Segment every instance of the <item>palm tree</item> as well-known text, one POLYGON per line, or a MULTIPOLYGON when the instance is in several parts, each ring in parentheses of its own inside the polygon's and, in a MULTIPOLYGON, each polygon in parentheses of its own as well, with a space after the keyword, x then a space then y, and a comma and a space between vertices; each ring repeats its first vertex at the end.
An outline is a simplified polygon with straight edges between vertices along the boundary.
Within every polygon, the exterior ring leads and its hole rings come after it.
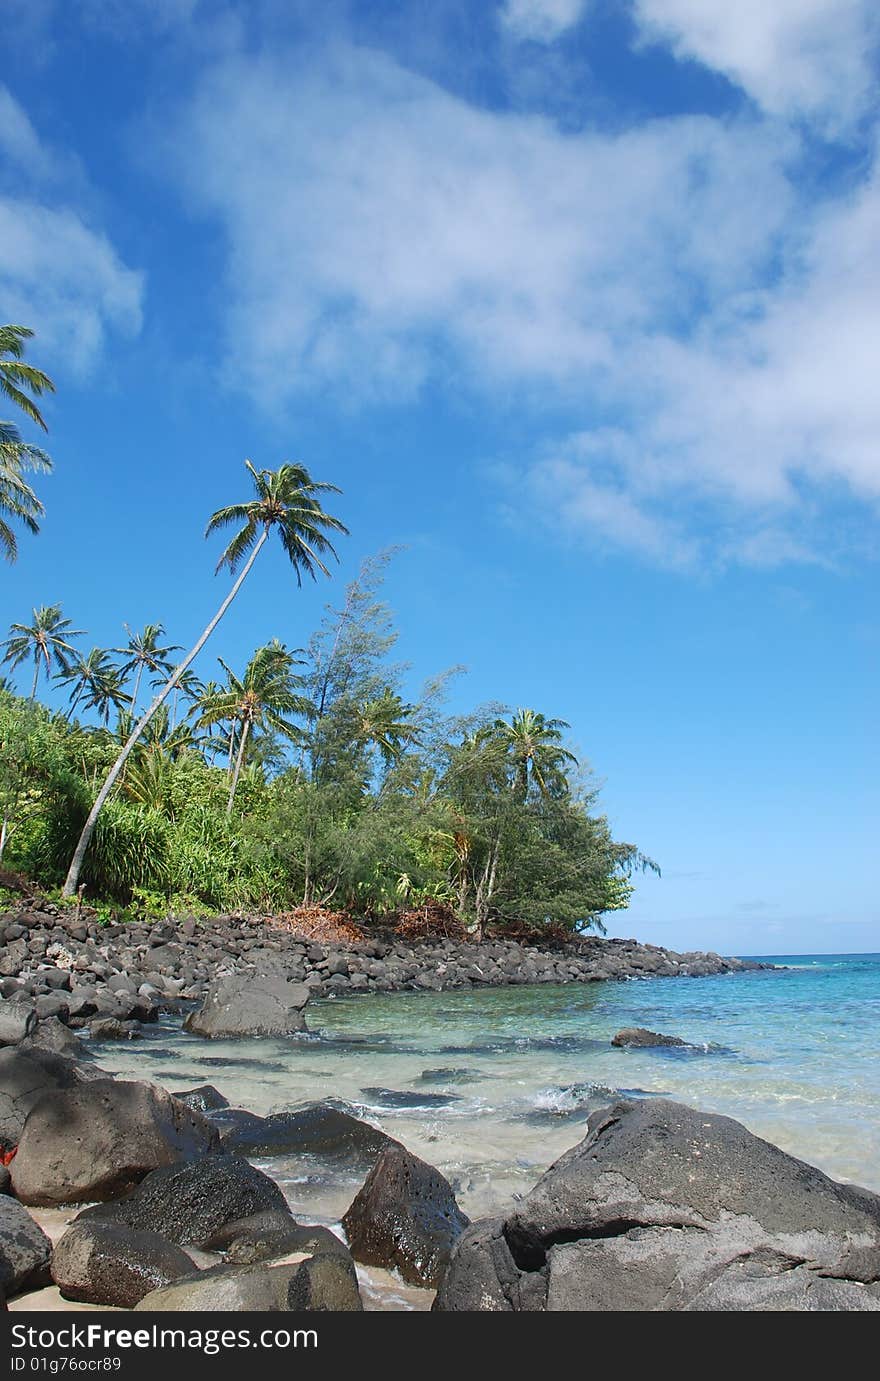
POLYGON ((566 764, 577 764, 575 756, 562 745, 562 730, 570 726, 562 719, 548 719, 542 714, 529 709, 519 709, 509 723, 502 719, 496 720, 490 732, 504 745, 513 765, 515 790, 522 800, 526 798, 530 784, 534 783, 542 796, 546 796, 562 783, 566 764))
POLYGON ((291 715, 314 716, 315 708, 311 701, 299 693, 297 688, 303 686, 303 678, 293 672, 298 660, 277 639, 256 651, 240 680, 220 658, 221 663, 227 675, 227 685, 219 690, 206 705, 201 718, 196 721, 196 727, 206 727, 219 722, 230 722, 230 786, 226 813, 231 814, 249 739, 253 733, 275 731, 293 742, 301 737, 302 730, 286 717, 291 715), (231 756, 237 738, 234 765, 231 756))
POLYGON ((27 471, 50 472, 52 465, 49 456, 39 448, 24 442, 18 430, 12 423, 0 421, 0 543, 8 560, 13 563, 17 555, 17 540, 13 529, 2 515, 19 520, 34 534, 39 533, 39 521, 44 515, 44 507, 24 477, 27 471))
POLYGON ((169 654, 182 650, 179 645, 159 646, 165 631, 162 623, 146 624, 141 632, 132 632, 128 625, 124 625, 128 638, 126 646, 112 650, 124 659, 120 668, 123 678, 134 675, 134 685, 132 693, 132 708, 137 709, 141 679, 145 670, 154 673, 161 672, 163 682, 172 674, 174 664, 169 654))
POLYGON ((198 693, 194 698, 188 714, 194 716, 195 727, 209 731, 203 736, 202 740, 214 766, 218 752, 222 751, 228 754, 228 773, 232 772, 232 757, 234 750, 234 727, 231 723, 228 735, 216 731, 221 729, 225 721, 222 714, 222 706, 219 699, 225 688, 217 681, 209 680, 201 684, 198 693))
POLYGON ((336 554, 326 532, 348 532, 343 523, 323 510, 319 496, 327 492, 339 493, 337 486, 313 480, 304 466, 285 463, 277 471, 256 470, 249 460, 245 462, 256 491, 255 499, 218 510, 208 522, 205 536, 234 524, 241 524, 219 559, 215 572, 227 568, 232 576, 241 568, 227 596, 188 654, 177 667, 134 728, 106 778, 87 819, 73 855, 63 889, 65 897, 75 894, 82 864, 99 815, 127 759, 147 725, 205 645, 236 596, 272 531, 276 531, 301 586, 303 571, 316 580, 318 571, 330 576, 322 557, 336 554))
MULTIPOLYGON (((174 689, 171 719, 171 730, 176 729, 179 719, 179 701, 181 693, 189 701, 191 707, 198 701, 203 689, 203 684, 198 675, 190 668, 179 677, 174 689)), ((162 684, 153 680, 152 684, 154 689, 162 684)))
POLYGON ((378 750, 387 768, 400 758, 406 745, 418 743, 418 729, 412 721, 414 707, 403 702, 401 697, 387 685, 380 695, 362 703, 357 710, 359 735, 365 742, 372 743, 378 750))
POLYGON ((72 629, 70 620, 63 618, 61 604, 33 609, 33 621, 31 625, 15 623, 10 626, 10 635, 3 644, 6 650, 3 660, 10 663, 13 668, 32 658, 34 663, 34 674, 30 697, 31 702, 35 699, 40 671, 44 668, 47 676, 51 674, 53 665, 62 673, 68 672, 70 665, 67 656, 76 654, 70 640, 83 635, 83 631, 72 629))
MULTIPOLYGON (((4 514, 22 522, 35 535, 39 530, 39 521, 44 515, 43 506, 23 476, 28 471, 51 471, 52 465, 49 456, 39 448, 23 441, 17 427, 9 421, 0 421, 0 543, 8 561, 13 562, 17 555, 17 543, 14 531, 4 519, 4 514)), ((35 399, 44 393, 54 391, 54 384, 46 374, 23 361, 24 342, 34 335, 30 328, 9 324, 0 326, 0 394, 8 398, 30 419, 46 431, 46 425, 35 399)))
POLYGON ((0 392, 16 404, 28 417, 45 431, 47 427, 34 398, 54 391, 54 384, 46 374, 23 361, 24 342, 34 336, 33 330, 22 326, 7 324, 0 327, 0 392))
POLYGON ((132 704, 132 699, 124 690, 124 677, 119 667, 112 662, 107 651, 94 647, 87 655, 58 673, 58 680, 72 687, 69 704, 68 719, 72 718, 73 712, 81 702, 84 709, 95 709, 106 726, 109 722, 111 709, 122 710, 132 704))

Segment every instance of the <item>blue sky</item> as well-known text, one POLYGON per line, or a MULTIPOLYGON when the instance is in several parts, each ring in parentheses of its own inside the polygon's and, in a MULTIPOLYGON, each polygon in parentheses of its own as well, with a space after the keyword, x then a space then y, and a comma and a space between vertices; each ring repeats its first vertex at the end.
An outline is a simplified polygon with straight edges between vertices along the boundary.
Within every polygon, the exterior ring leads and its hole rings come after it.
POLYGON ((413 683, 460 662, 454 707, 495 699, 563 717, 598 776, 614 830, 661 862, 611 932, 732 953, 880 949, 874 861, 877 829, 877 566, 880 298, 877 66, 880 13, 870 0, 535 0, 299 4, 294 0, 0 0, 8 62, 0 96, 0 317, 36 328, 31 355, 58 383, 47 412, 56 473, 41 484, 47 521, 0 579, 0 623, 56 599, 99 646, 118 643, 123 625, 162 619, 176 642, 189 642, 223 593, 201 533, 211 510, 244 494, 243 458, 268 467, 292 458, 345 489, 337 510, 351 528, 334 585, 298 591, 268 554, 211 649, 237 663, 272 634, 299 645, 365 555, 402 543, 387 581, 413 683))

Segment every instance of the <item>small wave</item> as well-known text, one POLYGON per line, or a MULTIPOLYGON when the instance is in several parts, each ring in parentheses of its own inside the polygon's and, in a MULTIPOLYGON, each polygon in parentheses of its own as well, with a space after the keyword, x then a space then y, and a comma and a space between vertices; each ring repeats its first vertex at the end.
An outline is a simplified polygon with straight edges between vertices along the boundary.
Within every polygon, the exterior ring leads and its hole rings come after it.
POLYGON ((541 1125, 572 1120, 584 1120, 596 1109, 618 1099, 620 1095, 618 1090, 599 1083, 588 1082, 551 1086, 538 1090, 533 1096, 528 1107, 514 1114, 512 1120, 541 1125))

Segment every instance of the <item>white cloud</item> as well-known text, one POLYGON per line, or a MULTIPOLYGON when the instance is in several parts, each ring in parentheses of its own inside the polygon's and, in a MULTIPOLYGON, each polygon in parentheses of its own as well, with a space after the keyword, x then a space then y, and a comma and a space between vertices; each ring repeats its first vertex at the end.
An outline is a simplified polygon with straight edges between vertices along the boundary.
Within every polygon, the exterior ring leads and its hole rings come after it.
POLYGON ((880 183, 876 174, 845 202, 819 212, 782 281, 748 297, 745 314, 710 313, 694 338, 648 337, 630 342, 616 384, 649 390, 652 405, 627 429, 587 428, 551 445, 528 470, 527 490, 573 533, 671 564, 733 560, 760 567, 834 560, 853 533, 845 524, 840 538, 829 515, 842 504, 876 517, 880 503, 880 392, 875 379, 880 350, 880 183))
POLYGON ((590 0, 505 0, 499 12, 499 21, 503 29, 517 40, 552 43, 577 24, 585 11, 590 0))
POLYGON ((284 60, 234 61, 215 69, 173 137, 178 177, 198 206, 219 215, 228 236, 233 348, 238 368, 250 368, 254 390, 283 397, 326 378, 350 377, 363 390, 411 391, 451 345, 480 377, 546 379, 581 390, 586 377, 611 369, 621 341, 692 311, 692 298, 704 303, 723 299, 740 280, 760 271, 790 203, 781 151, 751 125, 723 127, 706 118, 661 122, 615 136, 564 136, 545 120, 480 112, 377 54, 344 52, 319 70, 293 69, 284 60), (744 203, 741 186, 746 177, 756 201, 744 203))
POLYGON ((527 495, 579 531, 678 565, 714 557, 762 565, 827 556, 811 528, 826 493, 872 504, 880 492, 875 445, 880 429, 880 394, 873 379, 880 338, 880 191, 866 178, 846 198, 813 204, 792 178, 798 144, 780 121, 694 117, 652 121, 623 132, 565 134, 543 119, 476 109, 373 51, 337 49, 308 64, 295 64, 286 53, 227 61, 212 68, 175 128, 166 152, 192 206, 217 218, 228 240, 228 349, 232 376, 268 406, 282 407, 308 389, 331 386, 348 399, 412 397, 430 375, 540 405, 548 401, 583 419, 570 436, 516 461, 527 495))
POLYGON ((33 327, 39 335, 41 360, 53 356, 77 373, 85 373, 93 366, 104 346, 108 329, 135 334, 141 325, 142 276, 124 266, 105 236, 89 229, 71 209, 57 209, 8 197, 0 197, 0 299, 3 303, 4 318, 33 327))
POLYGON ((812 118, 832 133, 841 131, 876 101, 876 77, 871 67, 880 34, 880 7, 872 0, 729 0, 634 0, 634 15, 646 40, 668 43, 679 57, 692 59, 718 71, 745 90, 769 113, 812 118))
POLYGON ((9 164, 33 179, 40 180, 54 176, 56 171, 56 159, 42 144, 27 114, 5 86, 0 85, 0 152, 9 164))
POLYGON ((126 267, 105 235, 91 227, 75 207, 66 201, 65 180, 70 172, 78 183, 79 173, 75 160, 67 160, 42 143, 25 112, 6 89, 0 85, 0 149, 6 156, 6 190, 0 189, 0 301, 4 320, 28 325, 39 334, 41 361, 54 362, 83 375, 98 361, 108 330, 134 334, 141 326, 142 275, 126 267))

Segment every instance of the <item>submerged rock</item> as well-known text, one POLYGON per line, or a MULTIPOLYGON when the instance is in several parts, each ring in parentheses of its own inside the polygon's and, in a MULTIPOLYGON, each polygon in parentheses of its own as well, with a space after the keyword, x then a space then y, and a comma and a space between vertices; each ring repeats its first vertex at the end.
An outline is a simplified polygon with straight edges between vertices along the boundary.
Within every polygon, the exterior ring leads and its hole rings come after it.
POLYGON ((217 980, 208 990, 201 1008, 187 1016, 185 1027, 195 1034, 211 1038, 234 1037, 265 1037, 289 1035, 307 1029, 303 1012, 312 991, 303 983, 288 983, 283 977, 269 974, 246 978, 234 975, 217 980))
POLYGON ((455 1094, 396 1090, 379 1087, 364 1087, 359 1091, 372 1103, 383 1107, 401 1109, 433 1107, 445 1107, 462 1100, 455 1094))
POLYGON ((342 1221, 354 1258, 365 1263, 397 1269, 405 1281, 436 1288, 445 1272, 453 1245, 470 1222, 458 1206, 451 1186, 442 1174, 401 1147, 390 1147, 382 1153, 342 1221))
POLYGON ((687 1043, 680 1037, 651 1031, 645 1028, 623 1028, 612 1038, 611 1045, 617 1047, 651 1048, 656 1047, 685 1047, 687 1043))
POLYGON ((26 1204, 48 1205, 110 1199, 126 1192, 157 1167, 219 1150, 219 1134, 203 1115, 187 1107, 158 1086, 140 1082, 100 1079, 42 1097, 29 1112, 11 1169, 14 1193, 26 1204))
POLYGON ((459 1241, 434 1306, 437 1310, 658 1311, 699 1310, 880 1310, 880 1195, 838 1182, 755 1136, 731 1119, 704 1113, 661 1099, 618 1103, 591 1116, 586 1138, 554 1164, 511 1216, 474 1225, 459 1241))

